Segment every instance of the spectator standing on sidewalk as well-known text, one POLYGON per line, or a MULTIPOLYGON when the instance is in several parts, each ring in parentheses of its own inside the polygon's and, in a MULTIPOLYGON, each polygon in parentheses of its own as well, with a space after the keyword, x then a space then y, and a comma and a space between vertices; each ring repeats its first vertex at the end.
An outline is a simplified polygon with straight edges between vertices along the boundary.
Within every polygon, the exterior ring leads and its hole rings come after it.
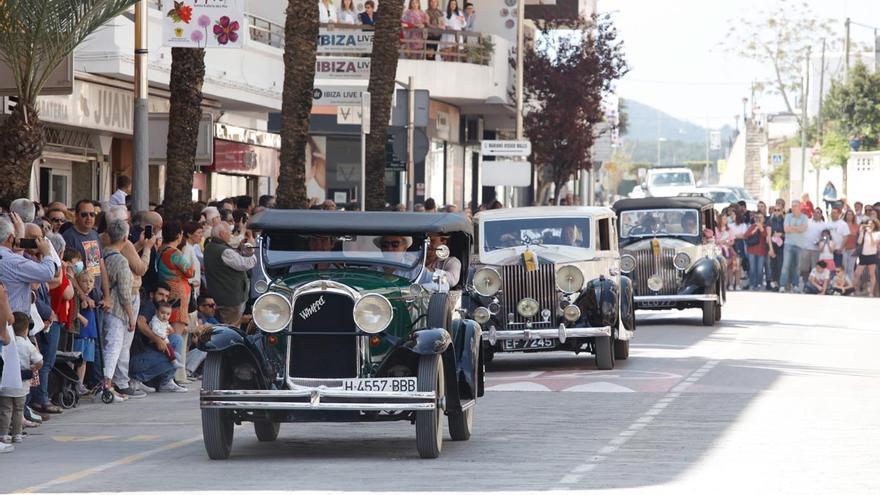
MULTIPOLYGON (((9 451, 8 446, 14 443, 21 443, 23 439, 22 432, 24 417, 25 400, 28 393, 29 385, 34 380, 30 380, 23 383, 21 388, 15 389, 0 388, 0 452, 9 451)), ((15 336, 15 348, 18 354, 20 372, 36 377, 43 366, 43 357, 27 336, 30 322, 28 315, 17 311, 14 315, 13 329, 15 336)))
POLYGON ((830 272, 834 272, 835 267, 837 266, 834 261, 834 253, 836 246, 832 238, 830 229, 824 229, 817 246, 819 251, 819 260, 825 261, 826 267, 830 272))
POLYGON ((880 221, 876 220, 869 220, 860 226, 860 232, 857 240, 857 244, 861 249, 858 259, 858 265, 855 271, 854 280, 857 288, 861 289, 861 280, 863 273, 867 270, 869 279, 868 289, 863 293, 869 297, 873 297, 877 281, 878 250, 880 252, 880 221))
MULTIPOLYGON (((110 244, 105 247, 104 259, 109 283, 110 303, 104 314, 102 357, 104 361, 104 375, 111 386, 123 345, 126 340, 126 332, 135 332, 136 314, 132 304, 131 286, 132 282, 132 273, 127 260, 121 253, 129 234, 129 228, 128 223, 118 220, 109 223, 107 228, 110 244)), ((114 390, 114 401, 125 400, 125 396, 114 390)), ((134 394, 132 398, 143 397, 143 394, 134 394)))
POLYGON ((44 239, 37 239, 37 250, 45 256, 38 262, 27 259, 18 252, 13 251, 18 239, 24 236, 24 227, 17 214, 10 214, 16 225, 5 218, 0 218, 0 281, 6 285, 10 307, 14 311, 30 314, 31 296, 31 285, 48 282, 54 278, 57 267, 50 255, 51 245, 44 239), (15 232, 20 229, 20 233, 15 232))
POLYGON ((766 257, 769 251, 769 243, 770 231, 764 224, 765 219, 763 213, 759 212, 754 212, 753 217, 754 223, 748 228, 744 236, 747 254, 749 259, 749 290, 755 291, 760 289, 763 283, 764 273, 766 265, 766 257))
POLYGON ((242 316, 249 291, 249 283, 247 272, 256 265, 256 258, 252 248, 253 239, 250 233, 247 233, 246 242, 237 250, 232 248, 229 244, 231 233, 228 225, 221 223, 214 227, 211 238, 205 249, 205 268, 208 290, 217 303, 216 314, 218 320, 225 324, 234 326, 238 324, 242 316))
POLYGON ((799 271, 805 280, 816 264, 819 259, 819 244, 822 234, 826 229, 825 219, 820 208, 814 208, 811 220, 807 224, 807 229, 805 233, 804 240, 802 247, 799 271))
POLYGON ((96 212, 94 204, 89 200, 80 200, 76 205, 74 223, 72 227, 66 230, 63 234, 66 245, 80 252, 86 269, 91 272, 95 279, 95 286, 90 294, 84 294, 81 289, 74 282, 74 287, 78 295, 92 308, 100 309, 99 306, 110 307, 110 291, 105 289, 109 283, 102 255, 102 248, 98 233, 94 230, 96 221, 96 212))
POLYGON ((765 222, 769 226, 771 235, 768 247, 768 289, 779 289, 779 282, 782 266, 785 238, 784 226, 785 216, 784 201, 779 199, 772 209, 769 221, 765 222))
POLYGON ((798 268, 802 246, 804 242, 804 238, 807 228, 808 218, 801 210, 800 201, 794 200, 791 206, 791 212, 786 215, 784 222, 784 226, 785 240, 783 254, 783 261, 780 278, 780 292, 791 290, 798 285, 799 277, 799 272, 798 268))
POLYGON ((844 266, 843 258, 846 241, 850 233, 849 227, 844 219, 842 210, 838 207, 833 207, 830 213, 830 219, 826 224, 826 228, 829 230, 831 238, 834 244, 833 259, 835 266, 844 266))
POLYGON ((857 259, 856 252, 857 242, 859 234, 859 225, 857 221, 857 217, 855 211, 849 210, 844 216, 844 220, 847 226, 849 234, 847 235, 843 250, 843 266, 848 277, 852 278, 853 276, 857 259))
POLYGON ((112 206, 125 206, 127 198, 131 193, 132 180, 127 176, 121 175, 116 178, 116 191, 111 196, 107 203, 108 209, 112 206))

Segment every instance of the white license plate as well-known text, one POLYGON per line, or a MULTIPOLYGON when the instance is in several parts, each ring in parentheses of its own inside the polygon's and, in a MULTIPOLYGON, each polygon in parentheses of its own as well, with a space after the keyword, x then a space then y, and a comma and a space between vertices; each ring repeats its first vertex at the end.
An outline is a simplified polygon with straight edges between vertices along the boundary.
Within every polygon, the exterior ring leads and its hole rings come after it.
POLYGON ((414 377, 394 377, 392 378, 374 378, 352 379, 343 380, 342 388, 346 391, 367 392, 417 392, 417 379, 414 377))
POLYGON ((519 350, 542 349, 552 348, 556 347, 557 343, 556 339, 532 339, 528 340, 508 340, 502 341, 502 350, 519 350))

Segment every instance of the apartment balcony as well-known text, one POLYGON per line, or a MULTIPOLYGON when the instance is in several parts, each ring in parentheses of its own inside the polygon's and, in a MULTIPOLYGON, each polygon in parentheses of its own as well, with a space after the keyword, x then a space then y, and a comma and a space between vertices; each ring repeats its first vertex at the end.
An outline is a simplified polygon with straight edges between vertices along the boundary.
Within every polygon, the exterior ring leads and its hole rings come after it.
MULTIPOLYGON (((453 104, 480 109, 487 102, 498 103, 507 102, 511 70, 508 63, 509 42, 499 36, 468 32, 428 32, 424 30, 407 30, 402 43, 397 79, 404 80, 413 75, 417 89, 428 89, 432 97, 453 104), (427 34, 439 34, 442 40, 429 42, 427 34)), ((207 97, 220 102, 224 109, 245 112, 280 112, 283 81, 283 26, 254 16, 247 16, 246 32, 241 49, 209 49, 205 55, 206 71, 203 93, 207 97)), ((120 16, 100 29, 75 51, 75 70, 126 80, 134 80, 134 24, 131 16, 120 16)), ((171 68, 171 50, 161 46, 162 13, 154 8, 149 10, 149 79, 152 85, 167 89, 171 68)), ((318 77, 315 85, 366 86, 366 79, 329 79, 318 77)), ((347 54, 338 50, 319 52, 319 56, 357 56, 368 60, 369 54, 347 54)), ((362 31, 363 27, 333 25, 323 27, 338 32, 362 31)))

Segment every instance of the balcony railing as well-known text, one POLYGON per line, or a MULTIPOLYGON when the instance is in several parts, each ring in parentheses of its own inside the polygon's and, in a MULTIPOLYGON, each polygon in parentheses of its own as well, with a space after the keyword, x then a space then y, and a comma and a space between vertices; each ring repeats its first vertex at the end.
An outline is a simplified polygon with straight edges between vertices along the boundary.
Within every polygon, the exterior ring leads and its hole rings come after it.
MULTIPOLYGON (((482 65, 490 65, 494 50, 494 45, 491 37, 471 31, 458 31, 427 28, 410 28, 404 27, 401 36, 400 56, 404 59, 441 61, 450 61, 482 65)), ((253 15, 248 15, 251 40, 278 48, 284 48, 284 26, 253 15)), ((321 24, 322 31, 333 31, 351 34, 374 31, 372 27, 342 24, 321 24)), ((361 52, 354 52, 347 53, 338 49, 331 52, 318 50, 318 56, 370 56, 361 52)))

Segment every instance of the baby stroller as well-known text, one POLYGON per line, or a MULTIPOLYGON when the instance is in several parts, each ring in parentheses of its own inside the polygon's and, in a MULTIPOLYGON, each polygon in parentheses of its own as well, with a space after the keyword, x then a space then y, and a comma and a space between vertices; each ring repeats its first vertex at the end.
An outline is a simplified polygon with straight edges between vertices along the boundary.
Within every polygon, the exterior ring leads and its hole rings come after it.
POLYGON ((56 355, 56 359, 54 367, 50 370, 48 388, 48 394, 54 404, 67 409, 77 407, 80 399, 80 395, 78 389, 79 380, 76 372, 77 367, 82 363, 82 357, 80 352, 69 352, 59 351, 56 355))

